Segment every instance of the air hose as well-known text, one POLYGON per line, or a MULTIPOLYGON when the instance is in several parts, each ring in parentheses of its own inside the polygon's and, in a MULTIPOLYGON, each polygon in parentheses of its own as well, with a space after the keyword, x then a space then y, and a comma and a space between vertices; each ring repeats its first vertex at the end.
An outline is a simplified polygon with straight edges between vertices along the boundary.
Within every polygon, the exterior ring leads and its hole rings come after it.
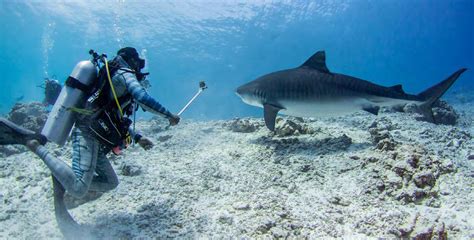
MULTIPOLYGON (((110 86, 112 92, 116 103, 120 113, 120 115, 123 119, 124 116, 123 111, 116 94, 115 89, 113 85, 112 80, 110 74, 110 70, 109 70, 107 58, 104 56, 103 55, 103 59, 105 66, 107 74, 107 76, 110 86)), ((126 144, 127 145, 131 143, 132 141, 130 134, 127 134, 127 137, 125 138, 126 144)), ((116 150, 117 152, 119 148, 120 147, 117 147, 117 151, 114 147, 113 151, 117 154, 116 150)))
POLYGON ((125 116, 124 115, 121 107, 116 94, 115 89, 112 82, 108 65, 108 63, 107 59, 104 55, 103 60, 105 64, 108 79, 114 98, 120 113, 121 117, 125 116))

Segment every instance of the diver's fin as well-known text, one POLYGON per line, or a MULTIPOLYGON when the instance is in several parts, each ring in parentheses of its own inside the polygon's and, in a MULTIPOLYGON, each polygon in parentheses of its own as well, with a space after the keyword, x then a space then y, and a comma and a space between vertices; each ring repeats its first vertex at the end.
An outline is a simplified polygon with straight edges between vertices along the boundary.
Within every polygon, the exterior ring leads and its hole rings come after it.
POLYGON ((431 87, 417 95, 423 103, 419 105, 420 110, 427 121, 435 123, 433 114, 432 109, 432 105, 448 90, 463 72, 467 70, 466 68, 461 68, 446 79, 439 83, 431 87))
POLYGON ((264 104, 264 117, 265 123, 267 127, 270 131, 274 131, 275 130, 275 126, 276 116, 277 114, 282 108, 277 107, 273 105, 268 104, 264 104))
POLYGON ((4 118, 0 118, 0 145, 21 144, 26 146, 27 141, 34 139, 38 140, 42 145, 46 144, 47 140, 45 136, 41 135, 17 125, 14 123, 4 118))
POLYGON ((90 239, 88 235, 89 235, 88 231, 84 227, 77 223, 69 213, 64 202, 65 189, 57 179, 52 175, 53 185, 54 209, 57 223, 60 230, 63 235, 66 239, 90 239))

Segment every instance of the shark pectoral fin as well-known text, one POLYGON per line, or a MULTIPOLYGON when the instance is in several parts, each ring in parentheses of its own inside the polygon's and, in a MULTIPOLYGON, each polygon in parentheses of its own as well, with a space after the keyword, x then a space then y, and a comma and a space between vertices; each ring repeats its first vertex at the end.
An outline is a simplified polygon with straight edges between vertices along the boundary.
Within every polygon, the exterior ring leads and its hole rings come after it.
POLYGON ((367 106, 363 106, 362 109, 363 110, 372 114, 377 115, 378 115, 378 113, 380 109, 380 107, 375 105, 365 105, 367 106))
POLYGON ((275 130, 275 126, 276 116, 277 114, 282 108, 274 106, 275 105, 265 104, 264 105, 264 117, 265 123, 267 127, 270 131, 274 131, 275 130))

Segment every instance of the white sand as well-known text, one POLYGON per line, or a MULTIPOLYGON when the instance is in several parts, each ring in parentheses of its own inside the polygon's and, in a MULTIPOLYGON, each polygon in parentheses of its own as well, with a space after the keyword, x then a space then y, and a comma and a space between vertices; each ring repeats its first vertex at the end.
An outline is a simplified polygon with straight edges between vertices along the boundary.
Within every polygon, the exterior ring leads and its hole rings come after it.
MULTIPOLYGON (((79 223, 89 225, 99 239, 158 238, 304 238, 354 238, 365 239, 431 236, 435 238, 446 233, 450 239, 474 239, 474 161, 467 158, 474 154, 472 112, 466 112, 459 127, 447 126, 415 121, 411 115, 400 113, 387 113, 375 116, 362 113, 342 118, 310 120, 297 124, 312 129, 314 133, 286 137, 272 136, 259 119, 250 119, 244 126, 257 127, 255 132, 246 133, 230 131, 233 121, 198 122, 187 120, 168 130, 163 129, 163 123, 157 121, 139 122, 138 127, 157 144, 151 151, 145 151, 137 147, 127 149, 122 156, 110 157, 120 178, 120 187, 94 200, 69 210, 79 223), (372 143, 369 127, 375 119, 379 124, 372 131, 390 136, 386 142, 380 142, 378 148, 372 143)), ((45 165, 31 153, 26 152, 0 159, 0 239, 62 239, 54 217, 51 178, 45 165)), ((70 161, 70 148, 56 149, 49 147, 66 161, 70 161)))

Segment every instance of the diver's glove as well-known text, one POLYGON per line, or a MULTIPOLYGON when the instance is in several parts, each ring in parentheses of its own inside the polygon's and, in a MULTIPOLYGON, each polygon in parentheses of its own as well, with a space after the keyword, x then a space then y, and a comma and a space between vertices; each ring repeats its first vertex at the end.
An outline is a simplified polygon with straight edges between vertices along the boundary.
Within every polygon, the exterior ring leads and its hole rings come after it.
POLYGON ((154 145, 152 141, 147 138, 142 136, 138 141, 138 143, 142 148, 146 150, 150 150, 154 145))
POLYGON ((177 125, 179 123, 180 119, 181 118, 177 115, 172 114, 172 116, 168 118, 169 122, 170 125, 173 126, 177 125))

